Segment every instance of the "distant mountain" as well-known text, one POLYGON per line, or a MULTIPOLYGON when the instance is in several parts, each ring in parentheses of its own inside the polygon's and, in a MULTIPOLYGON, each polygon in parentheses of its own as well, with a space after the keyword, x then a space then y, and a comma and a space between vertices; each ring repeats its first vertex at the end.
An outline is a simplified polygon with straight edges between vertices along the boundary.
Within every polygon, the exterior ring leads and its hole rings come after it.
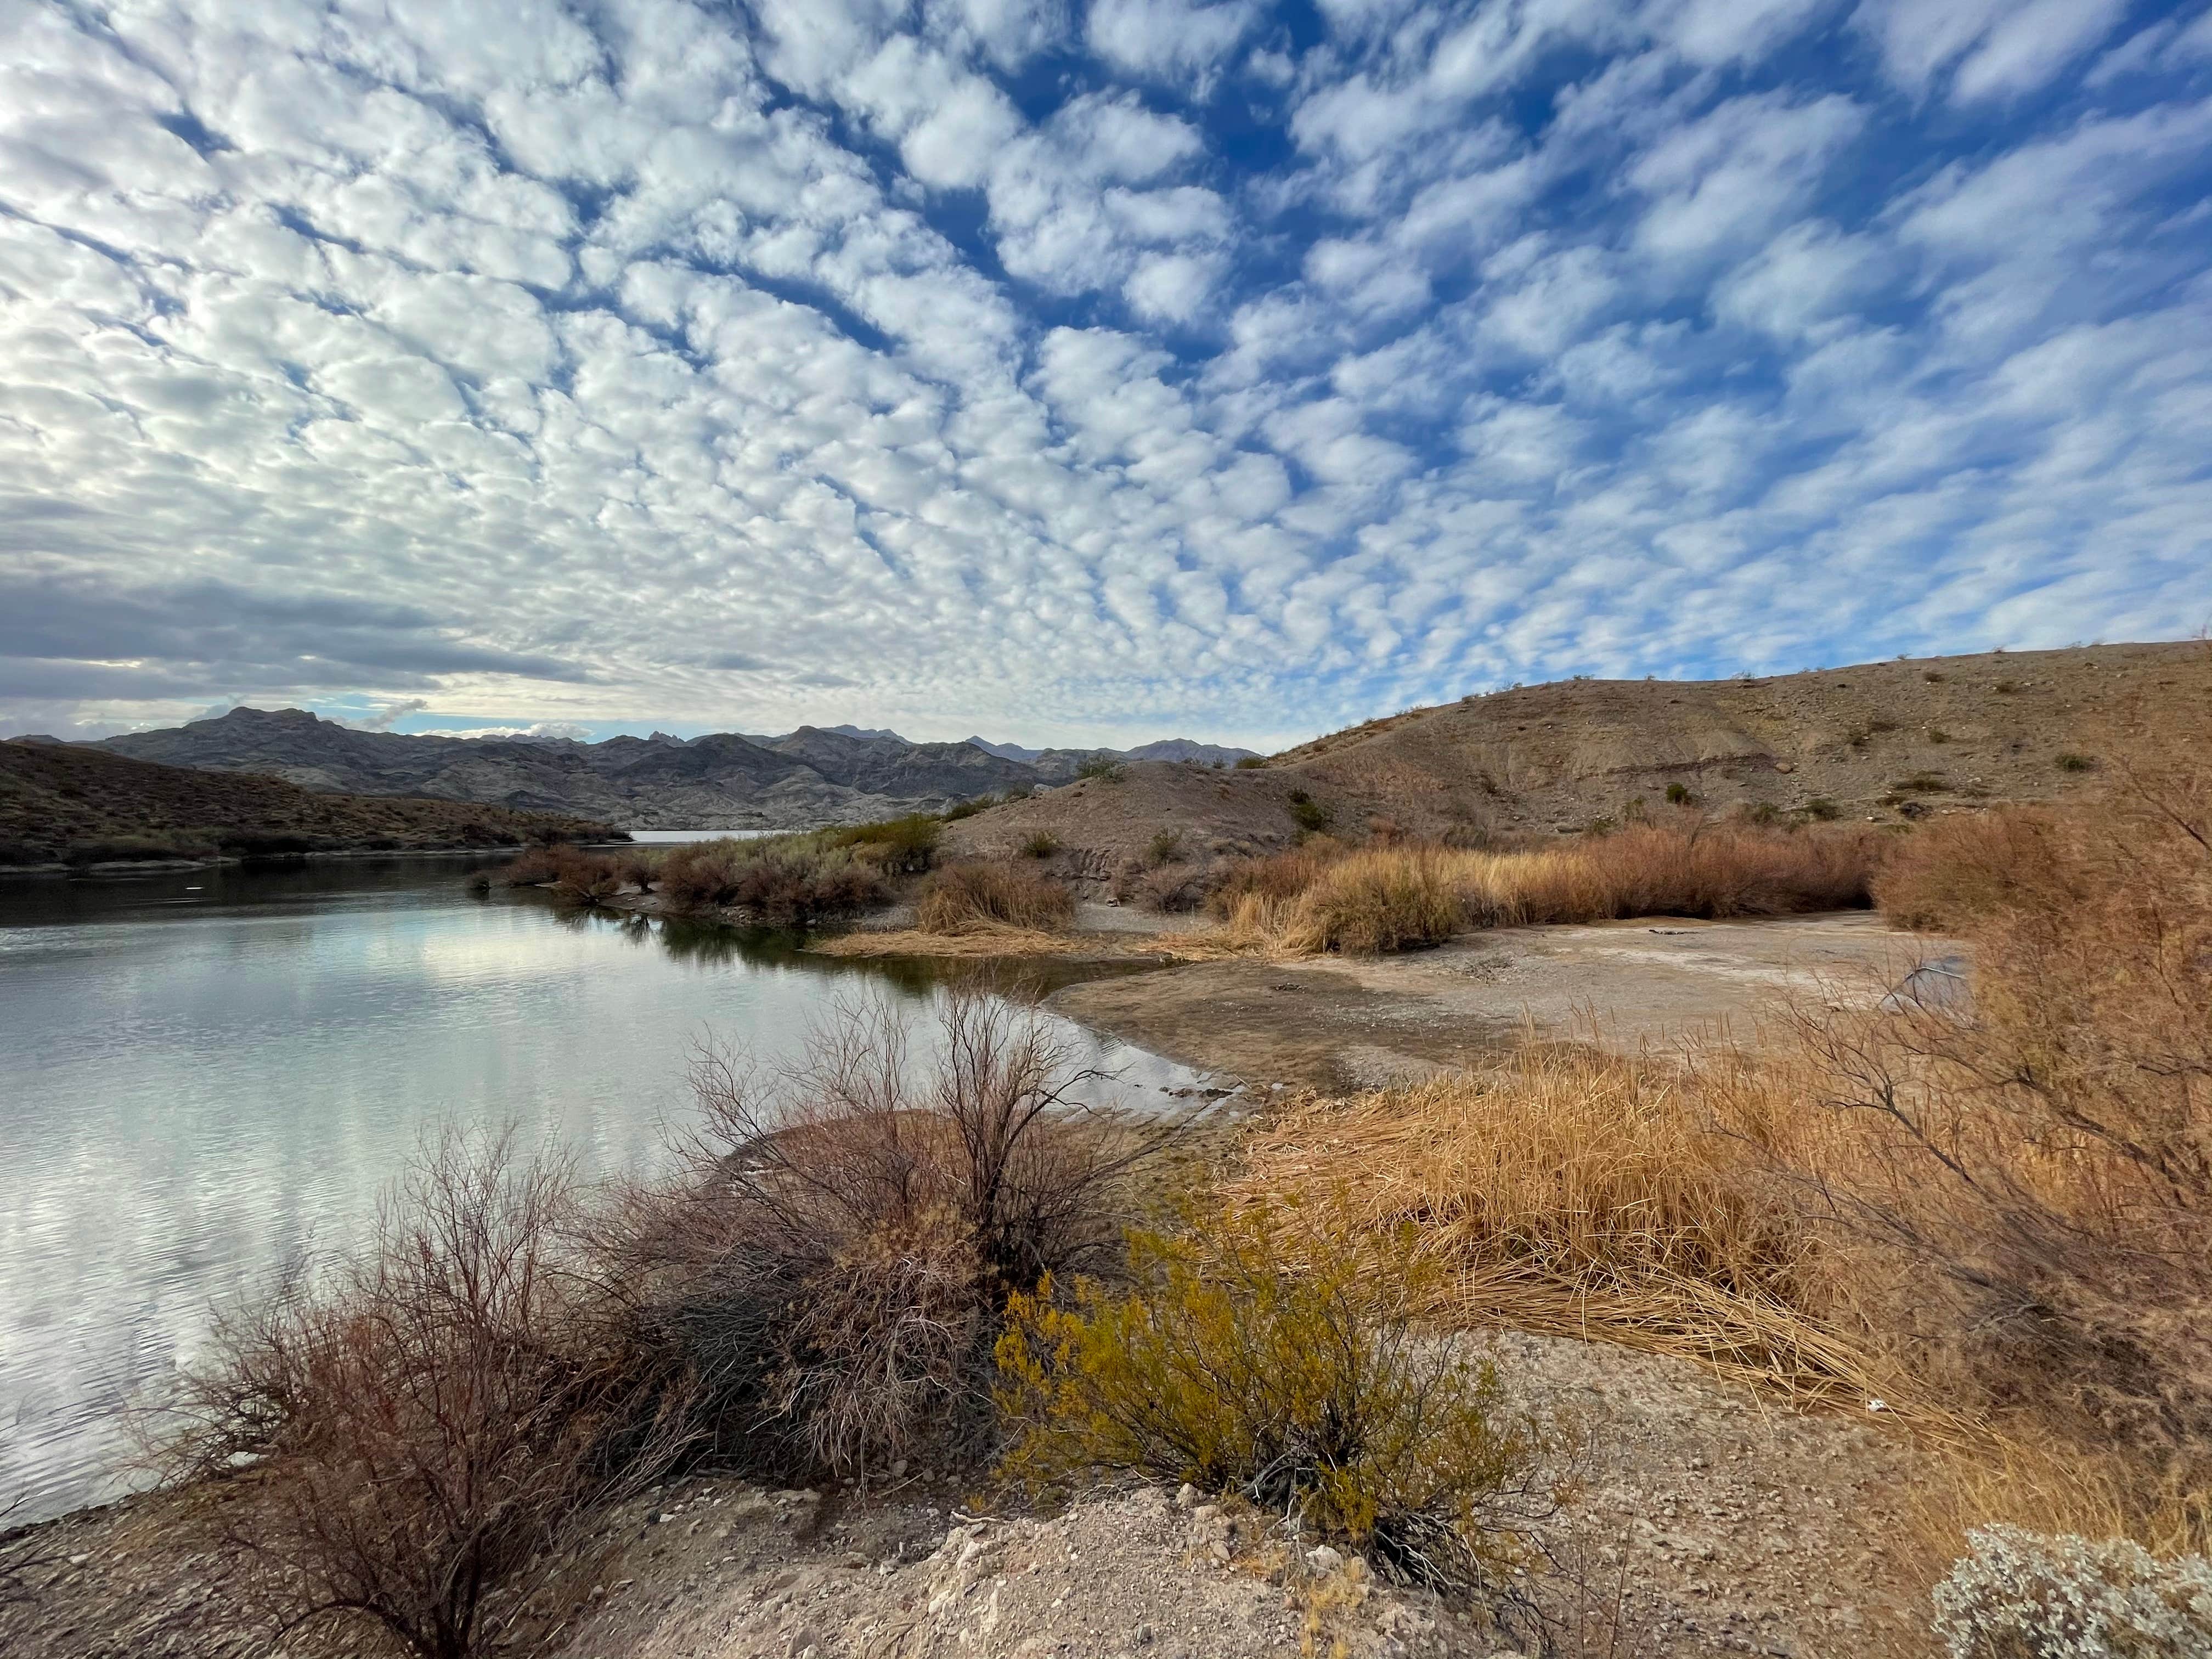
POLYGON ((1255 750, 1211 744, 1184 738, 1155 741, 1123 752, 1131 760, 1176 762, 1217 767, 1232 767, 1237 760, 1256 757, 1255 750))
MULTIPOLYGON (((292 708, 271 712, 243 708, 179 727, 125 734, 92 744, 132 758, 205 770, 264 774, 315 791, 411 795, 495 804, 523 811, 580 813, 628 829, 783 829, 864 821, 1073 779, 1095 750, 1030 750, 981 743, 912 743, 887 730, 806 726, 776 738, 717 732, 683 740, 662 733, 589 743, 545 738, 462 738, 358 731, 292 708)), ((1212 760, 1246 753, 1178 739, 1131 752, 1131 757, 1212 760)))
POLYGON ((49 738, 18 738, 0 744, 0 866, 337 850, 486 848, 549 840, 605 840, 611 827, 572 817, 518 812, 494 804, 312 791, 272 777, 161 765, 49 738))

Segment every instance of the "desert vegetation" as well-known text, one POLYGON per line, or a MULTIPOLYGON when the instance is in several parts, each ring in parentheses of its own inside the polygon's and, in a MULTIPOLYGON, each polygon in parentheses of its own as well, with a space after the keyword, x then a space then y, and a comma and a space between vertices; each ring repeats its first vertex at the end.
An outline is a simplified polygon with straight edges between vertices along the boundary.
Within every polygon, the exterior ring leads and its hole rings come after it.
POLYGON ((956 937, 994 929, 1048 931, 1068 927, 1074 916, 1074 899, 1066 885, 1015 866, 997 864, 973 863, 949 866, 935 873, 921 895, 916 906, 916 927, 925 933, 956 937))
POLYGON ((1297 1517, 1303 1532, 1364 1552, 1386 1574, 1446 1591, 1496 1587, 1529 1524, 1552 1513, 1553 1496, 1542 1474, 1545 1431, 1507 1405, 1496 1370, 1422 1334, 1413 1322, 1435 1269, 1409 1255, 1376 1267, 1371 1252, 1311 1248, 1299 1259, 1266 1207, 1196 1213, 1179 1235, 1133 1234, 1130 1283, 1111 1287, 1092 1279, 1014 1296, 998 1347, 1001 1406, 1014 1430, 1008 1469, 1047 1485, 1103 1469, 1127 1469, 1240 1498, 1264 1512, 1297 1517))
POLYGON ((749 840, 725 837, 658 848, 625 848, 611 853, 564 848, 531 848, 478 885, 545 886, 577 902, 605 903, 624 894, 657 893, 677 910, 737 909, 770 927, 800 927, 842 918, 890 899, 895 881, 929 870, 943 820, 927 814, 891 820, 749 840))
POLYGON ((1234 944, 1291 954, 1392 951, 1436 942, 1470 928, 1664 914, 1709 918, 1784 914, 1865 905, 1882 848, 1881 838, 1863 830, 1790 830, 1692 821, 1680 824, 1635 823, 1564 847, 1491 852, 1407 842, 1357 847, 1316 837, 1298 848, 1232 868, 1214 891, 1212 905, 1234 944))
MULTIPOLYGON (((1346 1230, 1373 1238, 1380 1261, 1411 1247, 1439 1269, 1422 1311, 1449 1325, 1559 1331, 1688 1358, 1765 1389, 1857 1408, 1873 1398, 1922 1431, 1937 1472, 1922 1501, 1927 1584, 1948 1579, 1944 1633, 1957 1653, 2056 1653, 2052 1609, 2082 1604, 2068 1586, 2104 1561, 2113 1607, 2138 1583, 2195 1583, 2212 1533, 2212 797, 2202 772, 2132 773, 2109 799, 2073 809, 2013 808, 1938 819, 1905 839, 1873 875, 1872 891, 1893 918, 1966 939, 1975 963, 1970 998, 1943 974, 1910 976, 1877 1002, 1862 994, 1802 998, 1778 1048, 1637 1058, 1537 1043, 1472 1072, 1343 1101, 1307 1101, 1280 1112, 1257 1134, 1231 1199, 1283 1205, 1330 1250, 1346 1230), (1995 1606, 2006 1574, 2021 1578, 2011 1613, 1995 1606), (2026 1524, 2038 1537, 1976 1530, 2026 1524)), ((2212 1631, 2207 1608, 2170 1616, 2137 1598, 2131 1605, 2180 1644, 2109 1650, 2179 1654, 2212 1631)))

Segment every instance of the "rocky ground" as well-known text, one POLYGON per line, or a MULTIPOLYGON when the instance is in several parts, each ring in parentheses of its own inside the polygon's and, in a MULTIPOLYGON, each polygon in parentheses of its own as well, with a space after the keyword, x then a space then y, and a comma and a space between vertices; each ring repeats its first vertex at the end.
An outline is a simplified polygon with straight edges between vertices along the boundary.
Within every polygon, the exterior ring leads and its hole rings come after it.
MULTIPOLYGON (((1547 1650, 1536 1628, 1377 1581, 1363 1563, 1288 1537, 1272 1518, 1187 1492, 1139 1486, 1091 1497, 1061 1513, 981 1512, 950 1492, 898 1486, 872 1495, 772 1490, 728 1479, 699 1479, 659 1490, 616 1512, 577 1551, 550 1611, 528 1633, 568 1659, 1238 1659, 1322 1654, 1337 1659, 1533 1654, 1547 1650)), ((1929 1653, 1902 1519, 1915 1460, 1886 1419, 1799 1415, 1713 1381, 1688 1365, 1608 1347, 1504 1334, 1486 1346, 1520 1405, 1573 1429, 1579 1444, 1559 1466, 1575 1486, 1540 1540, 1565 1571, 1516 1579, 1548 1605, 1554 1650, 1574 1659, 1680 1659, 1735 1653, 1819 1659, 1929 1653)), ((0 1610, 0 1650, 47 1659, 237 1659, 282 1651, 306 1659, 354 1650, 346 1641, 272 1643, 263 1631, 227 1626, 217 1614, 226 1563, 164 1543, 167 1499, 151 1498, 79 1515, 29 1536, 52 1559, 25 1576, 32 1599, 0 1610)))

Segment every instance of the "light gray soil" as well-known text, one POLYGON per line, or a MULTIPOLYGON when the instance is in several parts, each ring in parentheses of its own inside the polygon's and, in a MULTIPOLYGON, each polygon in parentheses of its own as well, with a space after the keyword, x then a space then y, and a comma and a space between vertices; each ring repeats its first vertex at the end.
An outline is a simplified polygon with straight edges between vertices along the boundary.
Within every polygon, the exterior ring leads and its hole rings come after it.
POLYGON ((1547 1037, 1586 1037, 1626 1052, 1718 1032, 1753 1043, 1788 997, 1873 996, 1924 961, 1962 961, 1962 947, 1951 941, 1896 933, 1873 913, 1850 913, 1718 923, 1654 917, 1602 924, 1504 929, 1466 936, 1433 951, 1388 957, 1206 963, 1071 986, 1055 994, 1053 1006, 1079 1021, 1183 1062, 1255 1083, 1333 1089, 1366 1087, 1464 1064, 1516 1041, 1525 1029, 1547 1037))

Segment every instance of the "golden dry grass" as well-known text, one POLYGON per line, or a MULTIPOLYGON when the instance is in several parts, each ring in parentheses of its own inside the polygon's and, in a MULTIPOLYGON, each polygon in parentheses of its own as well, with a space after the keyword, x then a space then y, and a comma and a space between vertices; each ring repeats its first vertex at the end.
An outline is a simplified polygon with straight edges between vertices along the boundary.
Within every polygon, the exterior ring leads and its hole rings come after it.
POLYGON ((1059 883, 1004 864, 973 863, 950 866, 937 872, 921 895, 916 907, 916 929, 926 933, 957 936, 980 933, 995 934, 1008 930, 1042 933, 1066 927, 1073 921, 1074 900, 1067 887, 1059 883))
MULTIPOLYGON (((1806 1401, 1881 1397, 1905 1406, 1897 1371, 1840 1310, 1817 1236, 1784 1189, 1763 1178, 1757 1142, 1784 1135, 1790 1102, 1768 1075, 1733 1054, 1716 1053, 1699 1068, 1532 1042, 1492 1067, 1336 1102, 1309 1101, 1282 1113, 1254 1138, 1246 1170, 1229 1188, 1238 1202, 1289 1200, 1326 1227, 1349 1226, 1382 1241, 1408 1234, 1447 1270, 1431 1313, 1449 1322, 1588 1338, 1689 1359, 1806 1401)), ((1917 1414, 1936 1421, 1943 1413, 1924 1401, 1917 1414)))
POLYGON ((1488 853, 1423 844, 1371 845, 1353 851, 1324 841, 1233 872, 1215 902, 1228 941, 1251 951, 1293 957, 1335 951, 1369 954, 1439 941, 1467 928, 1596 921, 1654 913, 1705 918, 1781 915, 1863 905, 1883 848, 1878 836, 1861 830, 1768 830, 1750 825, 1637 825, 1562 848, 1488 853))

